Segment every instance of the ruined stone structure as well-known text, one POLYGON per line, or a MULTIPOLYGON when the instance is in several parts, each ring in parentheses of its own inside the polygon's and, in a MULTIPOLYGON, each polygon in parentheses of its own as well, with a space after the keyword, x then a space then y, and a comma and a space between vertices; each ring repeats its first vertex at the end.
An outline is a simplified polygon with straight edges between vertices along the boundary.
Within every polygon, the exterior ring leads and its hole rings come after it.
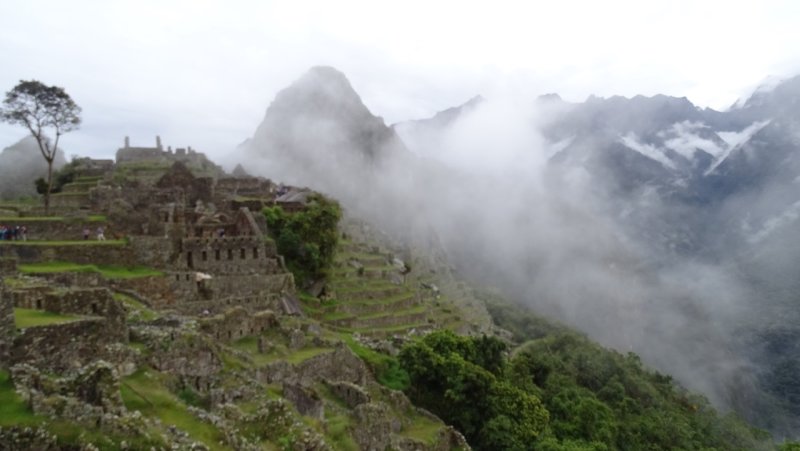
POLYGON ((107 345, 115 343, 127 343, 127 328, 110 327, 105 318, 91 318, 68 323, 43 326, 30 327, 22 330, 14 339, 11 351, 11 364, 25 363, 45 371, 57 373, 70 373, 78 370, 92 361, 104 358, 115 362, 119 356, 116 349, 107 345))
POLYGON ((235 340, 247 336, 258 335, 267 330, 276 327, 278 323, 274 313, 268 310, 251 315, 244 307, 239 306, 223 313, 207 319, 202 320, 200 329, 219 340, 225 342, 235 340))
POLYGON ((8 363, 10 349, 14 334, 15 328, 15 324, 13 308, 13 302, 10 296, 6 292, 4 282, 0 274, 0 369, 6 368, 8 363))
POLYGON ((176 148, 174 152, 171 147, 164 149, 161 140, 160 136, 156 136, 156 143, 155 147, 130 147, 130 138, 126 136, 124 142, 124 146, 117 151, 116 156, 117 163, 121 163, 158 160, 163 161, 181 161, 185 162, 192 161, 207 161, 205 155, 197 152, 189 146, 188 148, 176 148))

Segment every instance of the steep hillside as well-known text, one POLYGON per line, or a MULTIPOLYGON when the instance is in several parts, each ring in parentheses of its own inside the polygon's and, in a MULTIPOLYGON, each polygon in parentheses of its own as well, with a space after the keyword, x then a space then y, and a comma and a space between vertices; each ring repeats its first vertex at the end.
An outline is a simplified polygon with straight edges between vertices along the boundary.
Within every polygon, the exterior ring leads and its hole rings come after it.
POLYGON ((769 91, 761 90, 748 107, 724 112, 696 108, 688 99, 665 96, 592 98, 583 103, 568 103, 551 94, 525 107, 514 99, 488 100, 453 109, 427 120, 393 126, 410 137, 410 151, 430 158, 415 158, 368 112, 340 73, 315 68, 278 96, 248 146, 248 164, 265 176, 277 177, 285 169, 292 179, 337 197, 348 210, 407 242, 439 241, 448 262, 466 276, 532 306, 535 311, 573 326, 607 346, 640 354, 643 361, 709 397, 717 408, 732 409, 780 435, 795 434, 797 418, 781 397, 795 393, 785 378, 790 378, 797 358, 776 358, 793 332, 770 333, 773 324, 786 325, 798 300, 785 281, 793 280, 791 269, 782 272, 781 282, 769 276, 765 262, 787 262, 786 268, 796 268, 793 247, 780 245, 785 240, 795 240, 797 159, 794 79, 769 91))

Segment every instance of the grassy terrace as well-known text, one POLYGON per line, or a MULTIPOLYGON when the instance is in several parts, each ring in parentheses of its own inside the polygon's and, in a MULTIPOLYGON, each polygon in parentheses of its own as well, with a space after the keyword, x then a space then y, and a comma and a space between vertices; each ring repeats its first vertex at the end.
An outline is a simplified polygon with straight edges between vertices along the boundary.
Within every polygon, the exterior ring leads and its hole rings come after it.
POLYGON ((129 315, 129 319, 132 317, 141 321, 151 321, 158 318, 159 314, 149 308, 137 300, 130 296, 120 293, 115 293, 111 296, 116 300, 124 304, 130 313, 129 315))
POLYGON ((0 426, 33 426, 40 423, 43 419, 33 414, 27 405, 19 396, 15 391, 14 386, 7 371, 0 371, 0 426))
POLYGON ((60 241, 38 240, 21 241, 17 240, 13 241, 4 240, 0 241, 0 245, 31 246, 122 246, 127 245, 127 240, 108 240, 104 241, 90 240, 68 240, 60 241))
POLYGON ((121 380, 120 391, 126 408, 139 411, 146 416, 159 418, 166 426, 173 425, 188 433, 191 438, 203 443, 213 450, 226 450, 230 448, 218 444, 223 438, 220 431, 213 426, 198 419, 189 412, 186 405, 176 396, 167 389, 160 379, 159 374, 148 371, 141 370, 121 380))
POLYGON ((333 351, 331 348, 319 347, 304 348, 295 351, 289 350, 284 345, 279 345, 274 348, 272 352, 265 354, 258 353, 257 338, 252 336, 240 339, 232 343, 232 348, 248 353, 252 359, 254 363, 259 366, 265 365, 277 360, 284 360, 292 364, 298 364, 324 353, 333 351))
POLYGON ((155 276, 162 276, 163 272, 151 268, 143 267, 125 267, 105 265, 84 264, 80 264, 68 262, 41 262, 43 263, 22 264, 18 265, 18 269, 25 274, 59 273, 68 272, 96 272, 110 279, 128 279, 155 276))
POLYGON ((22 216, 0 217, 0 223, 29 222, 106 222, 107 220, 106 216, 102 215, 90 215, 85 217, 74 217, 52 216, 32 216, 28 217, 22 216))
POLYGON ((81 319, 83 318, 79 316, 65 315, 46 311, 18 308, 14 308, 15 322, 17 328, 21 329, 30 327, 65 323, 81 319))

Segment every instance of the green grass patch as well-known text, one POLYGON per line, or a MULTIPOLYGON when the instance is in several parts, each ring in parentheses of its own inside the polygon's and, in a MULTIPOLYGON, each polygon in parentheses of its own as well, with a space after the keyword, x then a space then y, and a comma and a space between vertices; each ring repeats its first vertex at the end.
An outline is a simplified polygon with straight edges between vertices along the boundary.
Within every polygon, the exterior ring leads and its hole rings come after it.
POLYGON ((28 407, 15 391, 14 386, 7 371, 0 371, 0 426, 33 426, 41 422, 42 418, 36 416, 28 407))
POLYGON ((158 314, 134 298, 125 294, 119 293, 114 293, 112 298, 122 303, 129 310, 129 317, 133 317, 134 319, 147 322, 148 321, 152 321, 160 317, 158 314))
POLYGON ((257 337, 250 336, 237 340, 231 344, 233 348, 246 353, 252 357, 253 361, 256 365, 261 366, 277 361, 282 360, 292 364, 298 364, 316 356, 333 350, 331 348, 319 347, 304 348, 297 350, 289 350, 283 345, 277 345, 268 353, 264 354, 258 353, 257 337))
POLYGON ((128 244, 126 240, 108 240, 104 241, 90 240, 79 240, 59 241, 39 240, 17 241, 10 241, 5 240, 0 241, 0 245, 9 246, 124 246, 128 244))
POLYGON ((156 417, 166 425, 173 425, 182 430, 187 432, 192 439, 202 442, 213 450, 226 450, 231 448, 220 445, 223 435, 212 425, 198 419, 189 413, 185 404, 165 387, 158 374, 145 370, 140 370, 121 380, 120 391, 126 407, 131 410, 139 410, 143 415, 156 417))
POLYGON ((364 346, 359 343, 349 334, 344 334, 341 338, 356 355, 371 366, 378 382, 387 387, 397 390, 404 390, 408 387, 410 382, 408 373, 401 367, 399 361, 394 357, 375 351, 364 346))
POLYGON ((350 434, 350 430, 352 423, 351 418, 347 415, 343 413, 332 413, 326 408, 325 415, 327 425, 325 437, 333 449, 345 451, 358 451, 359 447, 350 434))
POLYGON ((69 262, 40 262, 42 263, 22 264, 17 267, 24 274, 58 273, 65 272, 97 272, 107 278, 114 279, 128 279, 155 276, 163 276, 163 272, 151 268, 141 267, 126 267, 106 265, 81 264, 69 262))
POLYGON ((57 324, 69 322, 81 319, 83 317, 72 315, 67 315, 38 310, 18 308, 14 308, 15 322, 17 328, 21 329, 38 326, 57 324))
POLYGON ((413 416, 411 425, 402 431, 401 434, 420 441, 429 445, 435 444, 437 440, 439 431, 443 428, 443 424, 442 424, 422 415, 413 416))

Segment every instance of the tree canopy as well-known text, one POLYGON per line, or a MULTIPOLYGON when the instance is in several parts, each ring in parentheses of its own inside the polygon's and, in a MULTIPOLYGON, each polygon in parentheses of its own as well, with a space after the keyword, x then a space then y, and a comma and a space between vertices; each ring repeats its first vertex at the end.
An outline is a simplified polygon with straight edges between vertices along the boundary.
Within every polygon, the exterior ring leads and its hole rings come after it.
POLYGON ((11 90, 7 92, 0 115, 0 119, 11 124, 24 125, 35 139, 42 155, 48 164, 47 189, 45 193, 45 210, 49 213, 50 196, 52 185, 52 166, 58 150, 58 143, 61 135, 77 129, 81 122, 81 109, 61 87, 47 85, 35 80, 26 81, 22 80, 11 90), (50 135, 55 136, 52 141, 50 135))

